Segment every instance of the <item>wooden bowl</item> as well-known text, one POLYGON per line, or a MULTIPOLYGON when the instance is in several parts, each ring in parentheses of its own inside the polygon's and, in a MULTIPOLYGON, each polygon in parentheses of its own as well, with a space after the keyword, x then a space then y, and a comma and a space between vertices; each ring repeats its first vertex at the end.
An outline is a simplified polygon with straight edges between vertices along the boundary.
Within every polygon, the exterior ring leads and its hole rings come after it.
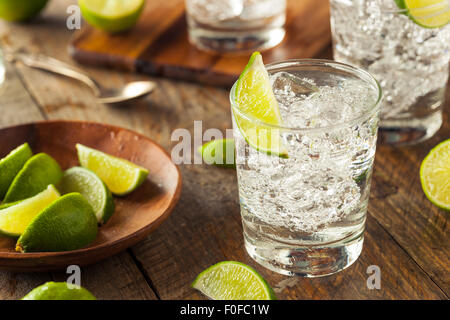
POLYGON ((16 126, 0 130, 0 158, 4 157, 13 149, 23 143, 28 142, 34 153, 45 152, 55 158, 64 169, 79 165, 75 144, 80 143, 113 155, 127 159, 144 167, 149 170, 149 176, 142 186, 126 197, 115 197, 116 210, 113 216, 104 226, 100 227, 97 239, 88 247, 74 251, 64 252, 38 253, 18 253, 14 251, 15 240, 0 236, 0 269, 19 272, 44 271, 63 269, 72 264, 81 266, 94 263, 118 253, 142 240, 162 223, 169 215, 179 198, 181 187, 181 176, 178 168, 173 163, 169 155, 156 143, 144 136, 126 129, 104 124, 72 121, 49 121, 16 126))

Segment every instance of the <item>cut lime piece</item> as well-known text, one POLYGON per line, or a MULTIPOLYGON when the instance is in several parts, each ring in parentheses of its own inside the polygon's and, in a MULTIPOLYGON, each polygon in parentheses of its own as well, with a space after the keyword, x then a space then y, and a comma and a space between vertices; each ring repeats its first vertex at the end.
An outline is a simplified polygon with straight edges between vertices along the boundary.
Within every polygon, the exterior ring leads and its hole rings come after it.
POLYGON ((79 0, 78 2, 83 16, 87 22, 93 26, 105 31, 112 32, 119 32, 127 30, 134 26, 139 18, 145 4, 145 0, 79 0))
POLYGON ((63 173, 58 163, 50 156, 44 153, 40 153, 30 158, 16 176, 8 190, 4 200, 5 203, 26 199, 32 197, 46 189, 51 184, 56 185, 61 178, 63 173))
POLYGON ((235 121, 243 136, 250 146, 262 152, 286 158, 288 157, 287 150, 283 144, 281 137, 281 130, 275 127, 282 123, 277 100, 274 95, 267 71, 264 66, 261 54, 255 51, 252 55, 247 65, 237 81, 235 91, 234 102, 235 106, 233 112, 235 121))
POLYGON ((420 177, 423 191, 430 201, 437 206, 445 210, 450 211, 450 139, 447 140, 442 142, 432 149, 422 162, 420 170, 420 177))
POLYGON ((48 1, 49 0, 0 0, 0 17, 8 21, 25 21, 29 20, 35 16, 44 8, 48 1))
POLYGON ((114 202, 111 193, 104 182, 94 173, 88 169, 80 167, 74 167, 66 171, 65 171, 58 188, 64 194, 75 192, 82 194, 89 202, 93 207, 97 220, 101 224, 106 223, 112 215, 114 211, 114 202))
POLYGON ((233 261, 225 261, 214 265, 208 268, 198 275, 194 282, 192 283, 192 287, 198 290, 210 298, 216 300, 276 300, 274 292, 265 280, 252 268, 242 263, 233 261))
POLYGON ((87 290, 81 287, 73 285, 68 284, 65 282, 48 282, 36 288, 31 291, 25 296, 21 300, 96 300, 96 298, 87 290))
POLYGON ((202 156, 205 163, 228 168, 235 168, 235 146, 234 139, 216 139, 204 144, 204 145, 199 147, 198 151, 202 156))
POLYGON ((29 158, 32 157, 32 152, 27 142, 12 151, 4 158, 0 160, 0 199, 3 199, 11 184, 14 179, 29 158))
POLYGON ((78 144, 76 146, 80 163, 84 167, 89 169, 95 173, 107 186, 112 193, 119 196, 123 196, 129 194, 141 185, 145 180, 148 175, 148 170, 124 159, 112 156, 97 150, 78 144))
POLYGON ((52 252, 76 250, 85 247, 94 241, 98 232, 97 220, 92 207, 86 199, 80 193, 73 193, 62 196, 55 201, 36 216, 27 227, 24 232, 18 240, 16 247, 16 251, 23 252, 52 252))
POLYGON ((399 8, 406 10, 406 14, 409 16, 412 21, 421 26, 427 28, 438 28, 444 26, 450 22, 450 2, 446 0, 395 0, 399 8))
POLYGON ((0 234, 16 238, 20 237, 34 217, 38 215, 43 210, 52 203, 59 198, 60 195, 53 185, 50 185, 46 190, 31 198, 19 202, 11 206, 0 211, 0 234))

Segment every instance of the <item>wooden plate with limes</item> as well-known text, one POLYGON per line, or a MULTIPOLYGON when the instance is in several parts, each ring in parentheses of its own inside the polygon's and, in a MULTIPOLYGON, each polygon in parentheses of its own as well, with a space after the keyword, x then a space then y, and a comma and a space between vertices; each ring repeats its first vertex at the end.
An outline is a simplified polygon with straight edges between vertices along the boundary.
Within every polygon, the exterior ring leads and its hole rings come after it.
POLYGON ((69 265, 77 265, 81 266, 94 263, 118 253, 142 240, 162 223, 169 215, 179 198, 181 187, 181 176, 178 168, 171 160, 170 155, 157 144, 143 135, 121 128, 110 125, 96 123, 72 121, 50 121, 22 125, 6 128, 0 130, 0 158, 4 157, 13 149, 23 143, 28 142, 34 153, 43 152, 47 153, 57 160, 63 169, 79 165, 75 146, 77 142, 118 157, 124 158, 148 169, 149 174, 144 184, 126 197, 115 197, 116 210, 112 218, 104 225, 100 227, 96 240, 86 248, 65 252, 21 253, 15 252, 15 240, 0 236, 0 269, 19 272, 44 271, 64 269, 69 265))

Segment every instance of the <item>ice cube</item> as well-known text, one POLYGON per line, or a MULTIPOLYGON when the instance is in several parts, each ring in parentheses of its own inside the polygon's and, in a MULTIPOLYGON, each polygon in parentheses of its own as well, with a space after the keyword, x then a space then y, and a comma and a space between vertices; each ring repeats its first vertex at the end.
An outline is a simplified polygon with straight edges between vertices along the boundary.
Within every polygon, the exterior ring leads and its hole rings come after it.
POLYGON ((282 93, 293 95, 299 97, 300 96, 305 98, 319 91, 318 89, 311 80, 309 82, 305 79, 296 76, 290 73, 286 72, 278 72, 271 76, 270 80, 271 80, 272 87, 275 92, 282 93))

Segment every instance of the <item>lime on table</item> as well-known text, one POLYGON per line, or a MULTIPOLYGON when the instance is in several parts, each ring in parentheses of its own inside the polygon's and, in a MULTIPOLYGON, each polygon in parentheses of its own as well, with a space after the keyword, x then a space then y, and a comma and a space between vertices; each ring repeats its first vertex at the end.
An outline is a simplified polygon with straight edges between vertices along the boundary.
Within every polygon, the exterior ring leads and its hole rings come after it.
POLYGON ((93 26, 105 31, 112 32, 112 33, 124 31, 133 27, 136 23, 141 13, 145 3, 145 0, 79 0, 79 5, 83 16, 86 21, 93 26))
POLYGON ((22 298, 22 300, 96 300, 96 298, 87 290, 81 287, 73 285, 68 284, 65 282, 48 282, 38 287, 29 292, 27 295, 22 298))
POLYGON ((86 199, 80 193, 71 193, 61 197, 46 208, 33 219, 17 242, 16 251, 23 252, 52 252, 76 250, 85 247, 94 241, 98 232, 97 220, 92 207, 86 199))
POLYGON ((2 200, 6 193, 12 182, 23 166, 30 157, 32 157, 32 152, 27 142, 12 151, 4 158, 0 160, 0 198, 2 200))
POLYGON ((0 234, 16 238, 20 237, 32 220, 43 210, 60 197, 59 193, 52 184, 46 190, 31 198, 21 201, 16 204, 2 210, 0 210, 0 234))
POLYGON ((284 158, 288 157, 287 150, 283 144, 280 134, 280 130, 271 126, 278 126, 282 124, 278 103, 273 92, 267 71, 264 66, 261 54, 255 51, 252 55, 247 65, 237 81, 235 88, 233 113, 235 121, 243 136, 250 146, 268 154, 277 155, 284 158))
POLYGON ((406 10, 406 14, 410 17, 410 19, 419 25, 426 28, 436 28, 444 26, 450 22, 450 2, 446 0, 395 0, 399 8, 406 10))
POLYGON ((75 192, 77 192, 83 195, 93 207, 97 220, 101 224, 105 224, 112 215, 114 211, 114 202, 111 193, 104 182, 94 173, 88 169, 80 167, 74 167, 65 171, 62 179, 58 186, 59 190, 64 194, 75 192))
POLYGON ((10 186, 4 199, 4 203, 14 202, 32 197, 44 190, 51 184, 56 185, 61 178, 63 173, 58 163, 50 156, 44 153, 40 153, 30 158, 16 176, 10 186))
POLYGON ((208 164, 212 164, 218 166, 230 168, 235 168, 235 144, 234 139, 216 139, 204 144, 203 146, 199 147, 198 151, 202 156, 203 160, 208 164))
POLYGON ((49 0, 0 0, 0 18, 10 21, 24 21, 28 20, 32 18, 36 15, 44 8, 48 1, 49 0))
POLYGON ((192 283, 192 287, 198 290, 210 298, 216 300, 276 300, 274 292, 265 280, 252 268, 239 262, 231 261, 225 261, 214 265, 208 268, 198 275, 194 282, 192 283))
POLYGON ((85 146, 77 143, 76 147, 78 151, 79 162, 82 166, 91 170, 104 182, 112 193, 119 196, 123 196, 129 194, 141 185, 145 180, 148 174, 148 170, 122 158, 115 157, 94 149, 85 146))
POLYGON ((428 199, 437 206, 445 210, 450 211, 450 138, 434 147, 422 162, 420 170, 420 177, 423 190, 428 199))

